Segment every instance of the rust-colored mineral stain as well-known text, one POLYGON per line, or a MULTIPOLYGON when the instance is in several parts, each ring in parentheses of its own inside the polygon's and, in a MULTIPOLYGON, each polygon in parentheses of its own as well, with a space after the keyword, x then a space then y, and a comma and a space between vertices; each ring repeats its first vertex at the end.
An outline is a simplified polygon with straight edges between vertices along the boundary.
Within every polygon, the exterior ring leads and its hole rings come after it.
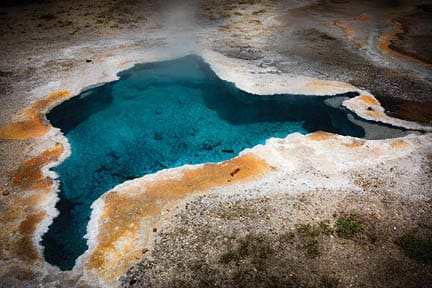
POLYGON ((0 138, 10 140, 25 140, 31 138, 40 137, 46 134, 49 129, 43 123, 38 115, 36 115, 27 120, 7 124, 4 126, 0 127, 0 138))
MULTIPOLYGON (((334 25, 341 29, 343 32, 346 39, 352 42, 355 46, 359 48, 363 48, 367 46, 365 42, 357 39, 360 37, 361 32, 359 32, 359 25, 369 25, 371 22, 371 18, 368 16, 364 15, 360 15, 351 20, 338 20, 334 21, 334 25)), ((366 29, 367 27, 363 28, 366 29)))
POLYGON ((404 54, 399 51, 394 50, 391 46, 392 42, 399 39, 398 34, 404 33, 404 29, 402 24, 398 21, 393 19, 390 23, 393 25, 394 29, 392 33, 384 33, 379 36, 378 48, 382 53, 402 60, 414 62, 425 66, 431 68, 432 64, 423 61, 407 54, 404 54))
MULTIPOLYGON (((46 211, 41 211, 41 203, 46 203, 46 198, 51 192, 52 180, 43 175, 42 168, 51 162, 56 160, 61 156, 63 149, 62 144, 57 144, 56 146, 41 153, 40 155, 27 160, 18 168, 12 176, 10 181, 12 185, 6 191, 10 198, 13 204, 6 209, 1 209, 0 214, 1 219, 11 219, 5 222, 0 233, 1 247, 1 254, 16 257, 28 263, 32 263, 43 260, 33 240, 34 234, 39 224, 46 216, 46 211), (14 190, 20 192, 27 192, 25 193, 10 193, 14 190)), ((50 93, 46 98, 33 102, 33 106, 15 117, 19 119, 19 121, 0 127, 0 138, 5 139, 18 140, 22 140, 45 135, 51 127, 46 123, 44 113, 55 104, 69 97, 71 92, 64 90, 50 93)))
POLYGON ((42 168, 52 161, 54 161, 60 157, 63 151, 63 148, 61 144, 57 144, 54 148, 46 150, 40 155, 30 159, 26 160, 18 169, 12 178, 12 185, 15 187, 28 188, 37 189, 41 189, 51 185, 51 180, 45 178, 42 171, 42 168))
POLYGON ((339 89, 351 89, 355 88, 351 85, 347 83, 335 81, 329 81, 314 79, 310 79, 312 80, 307 81, 305 85, 304 90, 314 92, 320 92, 328 90, 339 89))
POLYGON ((68 90, 59 90, 51 93, 46 97, 42 99, 37 100, 33 102, 32 107, 26 110, 22 113, 18 115, 18 117, 28 115, 33 115, 31 114, 35 112, 37 113, 41 113, 45 112, 54 105, 61 101, 65 100, 71 96, 71 92, 68 90))
POLYGON ((405 141, 403 140, 397 140, 390 143, 390 144, 393 149, 401 149, 405 148, 410 145, 405 141))
POLYGON ((316 131, 318 132, 311 133, 307 135, 307 138, 314 141, 321 141, 333 138, 335 137, 335 135, 330 133, 321 131, 316 131))
POLYGON ((170 207, 189 196, 204 192, 211 188, 238 183, 258 178, 271 168, 264 160, 251 154, 247 154, 218 164, 208 164, 192 169, 184 169, 182 177, 170 178, 166 176, 156 176, 155 180, 139 179, 139 186, 135 183, 106 194, 103 198, 105 204, 104 211, 99 221, 98 245, 91 255, 86 267, 88 269, 97 269, 100 276, 108 280, 113 280, 124 272, 129 267, 137 261, 135 257, 141 257, 140 253, 144 247, 137 247, 133 244, 140 237, 138 233, 143 229, 141 224, 144 220, 147 225, 143 233, 149 238, 153 227, 157 226, 161 213, 165 207, 170 207))
POLYGON ((358 100, 364 102, 368 104, 375 105, 380 105, 379 101, 377 100, 373 97, 369 95, 361 95, 355 98, 358 100))
POLYGON ((358 16, 357 16, 353 19, 356 21, 369 23, 371 22, 371 18, 368 16, 363 14, 358 16))
POLYGON ((354 148, 363 146, 365 143, 365 141, 363 140, 359 140, 355 139, 353 140, 348 143, 344 143, 345 146, 350 148, 354 148))
POLYGON ((391 22, 395 30, 391 33, 385 33, 379 36, 380 41, 378 44, 378 48, 385 54, 394 54, 396 57, 398 53, 400 57, 405 58, 405 56, 394 51, 390 48, 391 42, 392 40, 396 40, 398 39, 397 34, 402 33, 403 29, 402 25, 399 21, 393 20, 391 22))
POLYGON ((390 48, 391 42, 391 40, 395 40, 395 38, 391 35, 393 34, 383 34, 379 36, 380 40, 380 43, 379 41, 378 46, 379 50, 385 54, 388 54, 401 57, 403 59, 405 59, 404 55, 396 55, 396 52, 394 51, 390 48))
POLYGON ((46 211, 41 210, 42 203, 46 203, 46 198, 51 192, 52 180, 43 175, 42 168, 49 163, 59 158, 63 151, 62 144, 57 144, 56 146, 45 151, 40 155, 25 161, 17 170, 11 179, 11 190, 15 190, 19 192, 27 192, 25 193, 14 193, 7 197, 13 197, 13 205, 6 210, 0 211, 0 217, 3 219, 10 219, 5 224, 0 234, 0 238, 3 243, 9 247, 7 254, 13 255, 25 262, 32 263, 42 259, 38 249, 33 240, 34 233, 40 222, 47 216, 46 211))
POLYGON ((354 37, 356 33, 355 32, 352 28, 348 23, 347 21, 342 20, 338 20, 334 22, 334 25, 338 27, 344 32, 345 36, 348 40, 352 40, 354 37))
POLYGON ((383 113, 379 111, 372 110, 368 110, 364 113, 367 115, 373 117, 377 119, 382 118, 386 118, 386 115, 383 113))
POLYGON ((19 227, 19 232, 23 235, 27 235, 32 236, 37 227, 38 224, 44 219, 46 215, 45 211, 36 214, 28 215, 27 215, 26 219, 22 221, 19 227))
POLYGON ((40 259, 41 257, 39 252, 35 245, 31 236, 27 235, 25 235, 14 242, 14 252, 18 257, 20 259, 26 262, 31 263, 36 261, 40 259))
POLYGON ((18 227, 18 233, 14 236, 19 239, 14 240, 9 244, 11 247, 14 254, 20 259, 26 262, 31 263, 38 260, 41 260, 41 256, 38 249, 33 241, 33 237, 36 230, 40 222, 46 217, 47 213, 44 211, 33 214, 25 215, 26 219, 22 220, 18 227))
POLYGON ((28 267, 26 268, 21 265, 17 263, 12 263, 7 266, 9 271, 13 271, 13 275, 15 279, 20 280, 34 280, 36 275, 37 274, 28 267))
POLYGON ((49 125, 45 123, 43 113, 55 104, 63 100, 68 98, 71 94, 69 90, 61 90, 49 94, 46 98, 35 101, 30 108, 16 116, 19 118, 25 118, 25 120, 10 123, 0 127, 0 139, 15 140, 24 140, 37 137, 40 137, 46 134, 50 129, 49 125))

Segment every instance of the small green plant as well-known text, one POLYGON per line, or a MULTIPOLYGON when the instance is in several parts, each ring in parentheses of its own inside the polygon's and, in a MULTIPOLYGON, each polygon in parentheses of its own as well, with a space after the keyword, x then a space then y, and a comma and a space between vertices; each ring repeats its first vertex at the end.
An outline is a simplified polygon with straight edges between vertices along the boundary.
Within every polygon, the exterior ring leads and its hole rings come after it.
POLYGON ((279 236, 279 240, 283 243, 291 243, 293 240, 295 236, 294 232, 286 232, 284 233, 279 236))
POLYGON ((330 220, 326 219, 323 219, 319 224, 320 228, 322 233, 328 236, 333 235, 334 232, 330 224, 330 220))
POLYGON ((306 252, 308 256, 312 257, 316 257, 320 255, 321 254, 319 245, 318 240, 314 239, 308 239, 305 245, 306 252))
POLYGON ((320 228, 314 225, 308 224, 297 224, 296 227, 297 231, 302 235, 302 239, 304 240, 304 244, 303 246, 306 251, 306 254, 310 257, 316 257, 320 255, 320 246, 318 241, 317 238, 320 234, 321 233, 320 228))
POLYGON ((432 241, 424 241, 416 238, 410 235, 404 235, 397 239, 395 243, 400 246, 408 257, 422 261, 429 264, 432 264, 432 241))
POLYGON ((266 239, 259 236, 249 235, 242 239, 237 248, 229 251, 223 254, 220 259, 221 263, 227 264, 231 262, 238 262, 244 259, 250 259, 251 263, 256 267, 259 268, 263 266, 271 255, 275 252, 274 251, 266 239))
POLYGON ((356 234, 362 232, 362 219, 360 215, 356 214, 350 214, 339 217, 336 222, 336 230, 337 234, 339 237, 348 239, 353 237, 356 234))
POLYGON ((320 229, 317 227, 310 224, 297 224, 296 227, 297 231, 303 235, 305 237, 316 237, 320 235, 320 229))

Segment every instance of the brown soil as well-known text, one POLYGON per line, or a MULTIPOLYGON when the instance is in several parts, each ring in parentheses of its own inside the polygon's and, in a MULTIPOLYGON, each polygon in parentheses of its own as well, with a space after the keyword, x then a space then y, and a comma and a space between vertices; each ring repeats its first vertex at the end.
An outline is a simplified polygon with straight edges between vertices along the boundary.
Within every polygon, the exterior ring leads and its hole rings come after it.
POLYGON ((403 32, 398 34, 399 39, 391 41, 390 48, 402 54, 408 55, 425 63, 432 64, 432 11, 424 10, 411 15, 398 19, 402 26, 403 32))
POLYGON ((418 102, 392 98, 384 97, 379 97, 381 104, 385 109, 387 114, 390 116, 402 119, 419 122, 419 123, 432 124, 432 102, 418 102))

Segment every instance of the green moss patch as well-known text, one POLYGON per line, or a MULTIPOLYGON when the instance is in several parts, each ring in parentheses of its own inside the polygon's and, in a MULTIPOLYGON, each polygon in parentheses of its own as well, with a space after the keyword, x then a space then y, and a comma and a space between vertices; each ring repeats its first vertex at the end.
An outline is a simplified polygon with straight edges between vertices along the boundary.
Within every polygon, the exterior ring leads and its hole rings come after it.
POLYGON ((336 222, 336 232, 339 237, 349 239, 354 238, 355 234, 359 233, 363 231, 362 224, 362 217, 358 214, 350 214, 339 217, 336 222))

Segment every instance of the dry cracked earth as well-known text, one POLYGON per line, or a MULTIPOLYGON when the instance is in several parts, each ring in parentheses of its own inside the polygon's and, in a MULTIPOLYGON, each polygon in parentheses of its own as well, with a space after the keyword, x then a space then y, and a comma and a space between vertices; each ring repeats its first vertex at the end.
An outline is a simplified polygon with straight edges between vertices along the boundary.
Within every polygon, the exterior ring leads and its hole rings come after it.
MULTIPOLYGON (((53 216, 58 182, 45 168, 64 160, 64 138, 49 125, 43 115, 52 105, 79 93, 82 89, 115 79, 116 73, 137 62, 157 60, 160 51, 208 49, 276 75, 300 76, 347 83, 370 92, 383 106, 387 115, 431 127, 432 118, 432 1, 266 1, 262 0, 214 1, 145 1, 134 0, 116 1, 3 1, 0 5, 0 161, 0 217, 2 226, 0 234, 0 287, 402 287, 432 287, 432 139, 429 131, 395 140, 367 141, 332 135, 290 136, 286 139, 272 141, 267 148, 259 147, 251 152, 265 161, 266 171, 262 176, 229 185, 201 185, 201 192, 165 206, 145 235, 147 242, 139 244, 125 263, 121 251, 114 263, 103 262, 91 263, 87 258, 71 272, 62 272, 44 261, 39 240, 53 216), (104 266, 122 267, 114 272, 104 266)), ((251 166, 240 158, 238 165, 251 166)))

